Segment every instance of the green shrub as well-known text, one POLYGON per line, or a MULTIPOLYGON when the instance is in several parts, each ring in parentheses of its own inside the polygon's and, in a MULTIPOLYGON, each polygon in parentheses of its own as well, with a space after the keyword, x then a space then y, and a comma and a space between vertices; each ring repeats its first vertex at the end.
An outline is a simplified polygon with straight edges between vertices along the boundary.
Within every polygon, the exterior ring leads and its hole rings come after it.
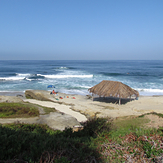
POLYGON ((163 142, 163 132, 162 128, 157 129, 145 129, 136 125, 123 125, 131 121, 126 119, 126 122, 120 123, 120 122, 115 124, 121 124, 121 127, 117 126, 115 128, 111 119, 97 118, 98 119, 93 119, 83 123, 84 129, 77 132, 73 132, 72 128, 67 128, 63 131, 55 131, 51 129, 46 125, 26 124, 22 124, 18 123, 5 125, 4 126, 0 125, 0 160, 4 161, 11 160, 15 163, 15 159, 34 163, 41 162, 67 163, 68 162, 80 163, 91 162, 101 162, 99 163, 116 162, 159 162, 159 157, 163 152, 161 145, 163 142))
POLYGON ((96 158, 100 160, 100 155, 96 150, 95 145, 91 139, 97 137, 99 131, 104 131, 106 121, 103 119, 97 119, 97 121, 93 120, 85 124, 84 128, 87 128, 79 132, 73 132, 71 128, 66 128, 63 132, 59 131, 54 131, 49 128, 45 125, 38 125, 18 124, 20 123, 0 126, 0 146, 1 144, 0 152, 3 155, 0 155, 0 160, 18 159, 22 159, 29 162, 39 162, 40 159, 43 158, 45 151, 48 151, 50 159, 53 159, 55 155, 54 162, 71 162, 73 159, 75 163, 85 162, 87 159, 87 162, 91 162, 91 160, 96 158), (88 132, 89 129, 93 131, 88 132), (100 127, 97 125, 100 124, 100 127))

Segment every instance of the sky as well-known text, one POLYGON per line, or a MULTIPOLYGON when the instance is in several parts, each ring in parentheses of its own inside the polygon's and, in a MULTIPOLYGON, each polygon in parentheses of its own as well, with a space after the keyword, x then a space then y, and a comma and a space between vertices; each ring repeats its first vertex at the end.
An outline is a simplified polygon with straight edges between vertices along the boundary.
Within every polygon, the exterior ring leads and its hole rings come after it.
POLYGON ((0 0, 0 60, 163 60, 163 0, 0 0))

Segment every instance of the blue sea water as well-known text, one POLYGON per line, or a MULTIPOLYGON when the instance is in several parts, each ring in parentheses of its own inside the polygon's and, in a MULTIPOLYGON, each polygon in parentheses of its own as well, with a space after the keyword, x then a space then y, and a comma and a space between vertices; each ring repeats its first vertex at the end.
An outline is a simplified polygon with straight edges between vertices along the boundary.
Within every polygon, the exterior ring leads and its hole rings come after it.
POLYGON ((35 61, 27 60, 17 61, 13 60, 11 61, 5 60, 7 61, 0 61, 0 92, 23 92, 28 89, 43 90, 52 90, 46 87, 49 85, 55 85, 55 90, 60 92, 74 94, 79 94, 84 95, 89 94, 88 89, 93 86, 99 83, 103 80, 108 80, 119 81, 139 91, 140 95, 163 95, 163 61, 107 61, 73 61, 69 60, 65 61, 61 60, 41 60, 35 61))

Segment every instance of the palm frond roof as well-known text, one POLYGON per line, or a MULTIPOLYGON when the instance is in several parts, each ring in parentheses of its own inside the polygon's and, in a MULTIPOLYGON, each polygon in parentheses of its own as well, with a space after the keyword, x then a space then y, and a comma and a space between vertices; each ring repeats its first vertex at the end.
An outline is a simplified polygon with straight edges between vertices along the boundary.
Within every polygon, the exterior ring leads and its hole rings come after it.
POLYGON ((106 80, 103 80, 103 81, 89 89, 87 90, 91 91, 89 92, 103 97, 109 97, 126 98, 131 98, 131 96, 135 96, 138 97, 139 95, 138 91, 137 91, 133 89, 127 85, 123 84, 122 82, 106 80))

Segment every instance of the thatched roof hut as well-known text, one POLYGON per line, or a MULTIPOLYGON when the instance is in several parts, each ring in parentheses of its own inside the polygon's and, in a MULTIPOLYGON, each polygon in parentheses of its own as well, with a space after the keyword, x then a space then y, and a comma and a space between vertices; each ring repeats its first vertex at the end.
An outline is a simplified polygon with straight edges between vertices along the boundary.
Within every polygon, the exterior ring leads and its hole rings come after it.
POLYGON ((139 95, 138 91, 137 91, 126 85, 120 82, 116 81, 103 80, 103 81, 89 89, 88 90, 92 93, 100 96, 101 97, 112 97, 119 98, 119 102, 120 104, 120 99, 122 98, 127 99, 125 98, 130 98, 134 96, 136 99, 139 95))

